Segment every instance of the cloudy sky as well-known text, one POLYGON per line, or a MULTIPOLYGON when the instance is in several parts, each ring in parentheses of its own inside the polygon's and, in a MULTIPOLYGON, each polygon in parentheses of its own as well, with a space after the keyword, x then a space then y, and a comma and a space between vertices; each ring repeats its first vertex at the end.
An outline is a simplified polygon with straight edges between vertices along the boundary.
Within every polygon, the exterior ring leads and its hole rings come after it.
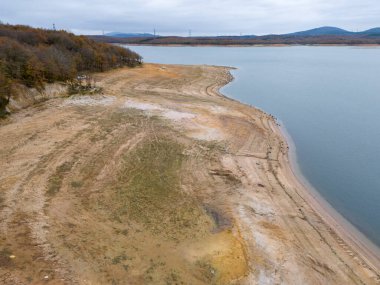
POLYGON ((191 28, 193 35, 254 34, 284 33, 322 26, 337 26, 350 30, 361 30, 380 26, 380 0, 63 0, 0 0, 0 21, 14 24, 25 24, 37 27, 51 28, 54 22, 57 28, 79 33, 97 34, 103 31, 142 32, 152 33, 154 28, 162 35, 174 34, 181 35, 186 35, 191 28))

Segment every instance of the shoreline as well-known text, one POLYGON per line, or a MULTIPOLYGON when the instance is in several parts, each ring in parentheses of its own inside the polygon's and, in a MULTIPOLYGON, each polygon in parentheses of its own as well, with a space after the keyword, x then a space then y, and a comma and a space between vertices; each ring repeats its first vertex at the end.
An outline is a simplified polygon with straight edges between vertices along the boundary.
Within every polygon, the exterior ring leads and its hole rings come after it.
POLYGON ((345 218, 325 199, 321 195, 316 188, 314 188, 303 174, 297 161, 296 148, 294 143, 290 135, 286 130, 282 124, 281 127, 273 126, 275 130, 284 138, 289 147, 288 155, 284 159, 284 165, 287 166, 290 175, 294 176, 295 183, 299 185, 300 188, 305 196, 305 199, 314 210, 337 235, 340 238, 351 247, 362 257, 373 270, 378 270, 380 267, 380 248, 369 239, 345 218))
POLYGON ((318 191, 307 179, 303 174, 297 161, 296 148, 295 143, 282 122, 277 120, 274 116, 255 106, 246 104, 236 99, 227 96, 220 90, 235 80, 235 76, 229 71, 238 68, 228 66, 229 74, 230 78, 228 83, 219 87, 217 92, 220 96, 255 109, 270 117, 268 120, 273 133, 277 134, 285 143, 289 147, 286 154, 282 154, 280 163, 284 166, 286 176, 293 182, 297 189, 302 190, 300 194, 305 201, 324 222, 331 232, 335 233, 337 242, 341 240, 365 261, 366 265, 370 267, 376 274, 380 268, 380 248, 362 233, 336 210, 318 191))
MULTIPOLYGON (((136 285, 143 283, 153 260, 159 261, 160 266, 153 266, 150 284, 157 284, 171 276, 175 268, 176 279, 199 285, 214 284, 337 284, 379 284, 380 275, 362 248, 349 246, 339 238, 322 216, 326 210, 317 210, 306 197, 309 192, 300 182, 289 161, 285 134, 280 132, 274 117, 255 107, 244 104, 223 94, 220 89, 233 80, 230 67, 151 64, 146 64, 140 68, 132 69, 124 68, 94 75, 104 91, 100 94, 56 98, 17 112, 0 128, 0 134, 4 135, 3 153, 0 157, 3 205, 0 226, 5 234, 2 247, 6 246, 9 266, 0 268, 0 283, 15 284, 15 280, 33 280, 36 285, 46 281, 45 275, 55 284, 71 283, 86 284, 111 284, 110 275, 121 284, 127 280, 136 285), (118 189, 126 189, 129 176, 120 176, 126 171, 134 175, 136 167, 126 168, 125 159, 140 155, 139 149, 144 149, 148 155, 138 166, 143 177, 135 182, 144 190, 151 169, 166 170, 165 165, 171 165, 178 178, 169 180, 166 189, 173 189, 168 200, 167 193, 145 192, 143 201, 130 190, 126 199, 118 189), (135 210, 147 218, 140 221, 125 211, 125 201, 137 201, 135 210), (178 146, 178 153, 166 153, 172 146, 178 146), (175 211, 173 217, 173 204, 182 212, 175 211), (181 156, 182 164, 173 163, 181 156), (50 270, 45 274, 41 275, 41 270, 50 270), (144 164, 152 159, 155 163, 144 164)), ((153 180, 149 185, 157 185, 153 180)))

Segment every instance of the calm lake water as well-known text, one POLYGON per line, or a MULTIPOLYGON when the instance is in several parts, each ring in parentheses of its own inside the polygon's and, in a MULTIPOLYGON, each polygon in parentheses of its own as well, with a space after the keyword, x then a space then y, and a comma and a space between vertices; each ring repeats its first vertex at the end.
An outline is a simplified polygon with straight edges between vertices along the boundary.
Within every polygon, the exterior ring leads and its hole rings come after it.
POLYGON ((146 62, 182 64, 203 64, 232 66, 238 68, 232 72, 236 79, 223 89, 223 93, 242 102, 254 105, 275 116, 283 123, 294 142, 299 166, 303 175, 336 210, 376 244, 380 247, 380 48, 336 47, 181 47, 148 47, 134 46, 130 48, 141 54, 146 62))

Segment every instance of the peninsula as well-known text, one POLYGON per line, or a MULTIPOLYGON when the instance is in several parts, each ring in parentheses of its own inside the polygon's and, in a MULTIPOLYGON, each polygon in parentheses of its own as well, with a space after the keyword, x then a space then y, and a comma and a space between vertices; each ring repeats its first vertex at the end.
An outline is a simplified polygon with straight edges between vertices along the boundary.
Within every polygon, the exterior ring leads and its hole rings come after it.
POLYGON ((93 75, 100 92, 93 95, 68 95, 58 84, 50 84, 35 98, 36 104, 27 99, 30 94, 11 97, 8 107, 13 113, 1 121, 0 178, 1 201, 0 284, 112 284, 144 284, 379 284, 379 263, 376 254, 338 229, 294 176, 288 161, 288 146, 274 118, 260 110, 226 98, 218 90, 232 80, 228 67, 145 64, 141 67, 117 69, 93 75))

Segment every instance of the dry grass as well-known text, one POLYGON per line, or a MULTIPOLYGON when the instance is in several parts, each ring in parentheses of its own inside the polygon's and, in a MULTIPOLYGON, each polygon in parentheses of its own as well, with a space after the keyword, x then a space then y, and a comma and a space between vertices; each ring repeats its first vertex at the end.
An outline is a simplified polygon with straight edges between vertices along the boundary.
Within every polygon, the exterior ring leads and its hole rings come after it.
POLYGON ((12 259, 10 258, 11 254, 11 252, 8 248, 4 248, 0 250, 0 267, 7 267, 11 265, 12 263, 12 259))
POLYGON ((211 223, 205 213, 194 199, 181 191, 181 175, 183 162, 186 158, 183 153, 185 147, 180 143, 168 137, 152 137, 134 149, 123 157, 122 165, 118 173, 116 185, 112 189, 114 194, 110 197, 111 199, 108 203, 113 205, 113 218, 119 221, 130 220, 141 224, 148 229, 155 233, 163 233, 166 237, 175 239, 184 234, 188 234, 197 235, 192 231, 197 228, 198 224, 211 223))

